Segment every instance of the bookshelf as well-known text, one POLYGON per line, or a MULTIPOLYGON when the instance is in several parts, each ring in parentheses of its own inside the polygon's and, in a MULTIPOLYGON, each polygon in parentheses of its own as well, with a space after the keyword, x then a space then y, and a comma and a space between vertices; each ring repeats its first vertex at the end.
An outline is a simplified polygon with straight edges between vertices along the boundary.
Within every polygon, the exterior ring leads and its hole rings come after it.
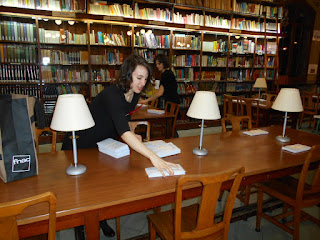
MULTIPOLYGON (((223 93, 251 96, 256 90, 251 88, 257 77, 267 77, 269 90, 278 89, 278 51, 279 39, 283 36, 280 32, 280 23, 284 6, 282 1, 240 0, 192 1, 177 0, 159 1, 152 0, 114 1, 77 0, 74 5, 67 1, 44 1, 47 4, 37 5, 38 1, 22 8, 16 8, 19 0, 1 0, 2 8, 0 14, 0 28, 2 39, 0 39, 0 93, 23 93, 37 96, 44 104, 49 121, 58 95, 65 93, 83 93, 89 103, 105 86, 118 77, 120 66, 125 58, 133 53, 143 56, 151 65, 155 56, 160 53, 166 54, 172 61, 172 68, 176 74, 181 98, 181 117, 178 121, 181 127, 191 121, 185 114, 196 90, 206 90, 215 91, 221 104, 223 93), (9 30, 13 29, 14 34, 9 34, 9 30), (21 31, 15 31, 20 27, 21 31)), ((153 78, 160 79, 160 73, 155 69, 153 78)))

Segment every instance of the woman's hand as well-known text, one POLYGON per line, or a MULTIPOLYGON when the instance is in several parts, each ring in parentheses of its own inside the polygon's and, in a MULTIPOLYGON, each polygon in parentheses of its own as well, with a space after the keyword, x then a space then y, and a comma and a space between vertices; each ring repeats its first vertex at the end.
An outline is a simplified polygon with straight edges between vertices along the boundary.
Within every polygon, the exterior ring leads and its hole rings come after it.
POLYGON ((152 163, 161 173, 164 178, 165 176, 164 171, 162 170, 166 170, 169 174, 170 176, 174 175, 174 172, 171 167, 176 167, 177 169, 177 165, 173 163, 167 162, 163 160, 156 155, 155 157, 150 158, 150 159, 152 163))

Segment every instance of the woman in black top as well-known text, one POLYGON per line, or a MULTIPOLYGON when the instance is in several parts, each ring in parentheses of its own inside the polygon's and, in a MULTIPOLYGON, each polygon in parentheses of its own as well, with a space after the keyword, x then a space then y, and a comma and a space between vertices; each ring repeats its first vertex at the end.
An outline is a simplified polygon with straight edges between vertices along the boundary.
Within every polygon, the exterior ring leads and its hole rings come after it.
POLYGON ((152 96, 145 100, 140 100, 139 103, 146 104, 162 96, 163 96, 166 103, 168 101, 179 104, 180 103, 179 98, 179 96, 177 92, 177 85, 176 78, 174 74, 170 69, 170 66, 168 58, 163 54, 158 54, 155 59, 156 66, 161 73, 161 77, 159 90, 152 96))
MULTIPOLYGON (((77 132, 77 148, 92 148, 97 147, 96 143, 108 138, 116 138, 121 137, 123 141, 127 143, 130 147, 149 159, 154 166, 159 169, 164 177, 163 169, 173 176, 173 170, 169 167, 176 165, 163 160, 145 146, 141 141, 141 136, 137 135, 130 131, 129 122, 131 118, 131 112, 134 110, 140 96, 140 93, 150 79, 151 75, 151 70, 149 64, 142 57, 135 55, 130 55, 123 63, 120 70, 120 77, 114 84, 100 92, 93 101, 89 108, 95 122, 95 124, 92 128, 77 132)), ((114 236, 114 231, 110 228, 105 220, 100 222, 100 226, 106 236, 114 236)), ((72 142, 67 135, 64 140, 62 150, 72 150, 72 142)), ((76 235, 83 237, 83 227, 81 226, 76 228, 76 235)))

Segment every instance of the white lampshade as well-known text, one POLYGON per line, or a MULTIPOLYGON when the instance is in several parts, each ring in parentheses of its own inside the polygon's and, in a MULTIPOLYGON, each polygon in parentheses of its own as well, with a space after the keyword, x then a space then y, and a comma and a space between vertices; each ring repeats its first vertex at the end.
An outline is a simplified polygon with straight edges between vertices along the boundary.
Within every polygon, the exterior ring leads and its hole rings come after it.
POLYGON ((272 110, 273 109, 284 112, 302 112, 303 110, 303 106, 302 104, 299 90, 294 88, 282 88, 272 106, 272 110))
POLYGON ((220 119, 221 117, 219 107, 217 102, 216 95, 214 92, 204 91, 197 91, 192 101, 187 113, 187 116, 197 119, 211 120, 220 119))
POLYGON ((256 88, 267 88, 267 84, 265 78, 257 78, 253 87, 256 88))
POLYGON ((95 124, 86 102, 82 94, 65 94, 59 96, 56 104, 51 124, 50 128, 54 130, 67 132, 71 131, 75 131, 87 129, 93 127, 95 124))

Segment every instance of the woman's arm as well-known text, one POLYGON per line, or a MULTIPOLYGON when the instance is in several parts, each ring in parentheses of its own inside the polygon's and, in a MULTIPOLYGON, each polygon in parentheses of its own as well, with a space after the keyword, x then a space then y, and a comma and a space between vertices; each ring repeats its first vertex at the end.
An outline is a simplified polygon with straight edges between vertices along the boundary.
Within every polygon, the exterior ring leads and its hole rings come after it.
POLYGON ((153 152, 149 149, 140 141, 139 141, 133 133, 129 131, 128 131, 123 134, 122 135, 121 137, 123 140, 125 142, 133 149, 144 156, 150 159, 151 163, 160 171, 163 176, 165 176, 163 170, 165 170, 171 175, 175 174, 174 173, 170 166, 175 167, 176 167, 176 164, 170 163, 165 161, 160 158, 153 152))
POLYGON ((152 101, 162 96, 164 92, 164 87, 161 85, 160 84, 159 90, 153 95, 147 99, 143 100, 139 100, 139 103, 142 104, 147 104, 147 103, 152 101))

